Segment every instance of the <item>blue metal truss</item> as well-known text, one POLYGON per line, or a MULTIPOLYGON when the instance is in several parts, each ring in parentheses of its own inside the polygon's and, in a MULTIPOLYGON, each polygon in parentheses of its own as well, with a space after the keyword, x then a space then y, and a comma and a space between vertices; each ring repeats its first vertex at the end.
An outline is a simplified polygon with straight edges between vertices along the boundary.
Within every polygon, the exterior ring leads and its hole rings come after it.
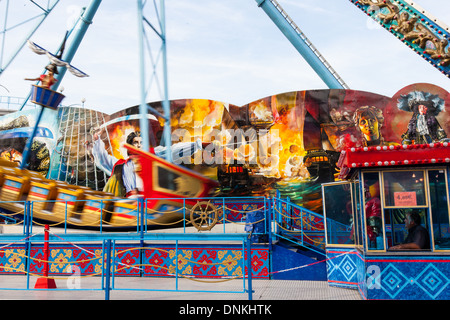
POLYGON ((343 80, 325 59, 314 46, 311 42, 295 23, 283 9, 277 1, 273 0, 256 0, 257 3, 275 24, 307 62, 325 83, 330 89, 347 89, 349 88, 343 80))
MULTIPOLYGON (((170 151, 171 142, 170 104, 168 97, 167 64, 165 16, 165 0, 160 0, 158 5, 155 0, 149 1, 137 0, 138 18, 138 27, 140 66, 141 99, 139 108, 141 117, 140 122, 143 150, 148 151, 150 147, 149 138, 150 131, 147 116, 149 112, 155 114, 164 120, 163 143, 170 151), (159 96, 155 101, 161 101, 163 110, 162 114, 147 104, 153 83, 156 85, 159 96), (149 68, 146 63, 150 64, 149 68)), ((166 160, 172 163, 172 152, 166 152, 166 160)))
POLYGON ((450 52, 449 41, 450 39, 449 28, 444 24, 433 17, 419 6, 411 1, 399 0, 388 0, 375 2, 374 0, 349 0, 355 5, 397 38, 446 76, 450 78, 450 52))
POLYGON ((7 67, 8 67, 26 43, 29 38, 33 35, 60 0, 45 1, 46 4, 40 5, 42 1, 30 0, 28 2, 33 9, 28 12, 22 11, 24 18, 19 21, 16 14, 14 17, 10 7, 10 0, 7 0, 0 3, 0 9, 2 12, 0 16, 4 19, 0 19, 0 43, 0 76, 7 67), (24 38, 18 41, 17 37, 13 35, 11 41, 16 43, 17 47, 16 49, 12 51, 10 56, 6 58, 6 47, 12 47, 13 44, 6 45, 7 41, 9 44, 9 39, 8 35, 20 28, 25 29, 27 32, 24 38))

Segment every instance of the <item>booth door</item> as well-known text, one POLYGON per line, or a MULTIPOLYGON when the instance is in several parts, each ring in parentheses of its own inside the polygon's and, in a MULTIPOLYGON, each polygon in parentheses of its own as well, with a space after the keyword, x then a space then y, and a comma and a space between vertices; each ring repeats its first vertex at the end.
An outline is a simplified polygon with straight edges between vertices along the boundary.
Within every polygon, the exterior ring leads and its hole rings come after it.
POLYGON ((432 243, 434 247, 434 250, 450 250, 450 235, 449 212, 448 189, 448 181, 447 177, 448 173, 446 169, 442 168, 440 169, 428 170, 429 189, 430 199, 431 221, 431 229, 427 229, 432 233, 432 243))
POLYGON ((355 238, 354 211, 357 210, 355 194, 355 183, 345 182, 337 182, 322 184, 322 189, 325 223, 325 237, 327 246, 354 246, 355 242, 355 238))

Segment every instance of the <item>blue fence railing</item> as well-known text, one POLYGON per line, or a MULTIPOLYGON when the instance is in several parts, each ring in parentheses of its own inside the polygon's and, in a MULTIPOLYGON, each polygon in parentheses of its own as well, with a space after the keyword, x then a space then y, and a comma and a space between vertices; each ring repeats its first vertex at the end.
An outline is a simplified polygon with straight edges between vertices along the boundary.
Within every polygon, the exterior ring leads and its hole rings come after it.
POLYGON ((273 204, 273 218, 274 222, 272 235, 276 237, 281 238, 302 246, 323 255, 325 250, 325 239, 324 216, 302 207, 290 201, 289 198, 283 199, 284 198, 275 197, 273 204))
POLYGON ((322 253, 325 246, 325 240, 324 219, 322 215, 302 207, 286 199, 277 196, 273 198, 261 197, 242 197, 167 199, 148 198, 131 201, 115 200, 70 200, 0 201, 0 213, 5 219, 8 224, 14 223, 23 225, 23 234, 27 237, 34 233, 33 227, 46 224, 63 229, 63 233, 67 235, 69 228, 84 228, 95 230, 100 233, 125 230, 141 235, 158 229, 177 228, 177 232, 186 233, 188 227, 194 226, 199 232, 206 231, 217 233, 239 232, 250 233, 253 242, 260 243, 271 243, 274 236, 284 238, 322 253))
POLYGON ((100 234, 89 239, 81 237, 74 243, 51 233, 47 240, 40 234, 36 234, 26 239, 15 240, 0 237, 0 257, 6 257, 9 263, 0 260, 0 274, 11 272, 17 275, 26 275, 21 281, 13 281, 13 286, 7 287, 9 281, 1 281, 0 290, 43 290, 62 291, 66 290, 81 291, 103 291, 105 300, 109 300, 111 292, 123 290, 134 291, 198 292, 211 293, 238 293, 247 294, 249 300, 252 300, 252 272, 243 272, 233 277, 222 277, 223 282, 231 279, 242 280, 242 288, 231 290, 221 289, 217 287, 218 278, 211 281, 203 281, 204 285, 198 285, 200 279, 195 274, 188 276, 180 271, 189 259, 189 267, 196 266, 200 268, 213 268, 221 264, 225 269, 231 260, 226 260, 219 263, 210 263, 201 256, 186 255, 186 251, 178 242, 183 241, 201 241, 227 242, 231 241, 240 242, 241 246, 233 249, 236 257, 232 262, 240 270, 252 270, 251 261, 251 242, 246 234, 181 234, 169 234, 147 233, 142 240, 153 245, 135 247, 130 244, 136 241, 136 235, 124 236, 119 240, 112 235, 100 234), (123 270, 142 270, 149 267, 154 271, 163 270, 166 277, 173 277, 173 287, 155 288, 128 285, 124 287, 117 284, 117 277, 121 276, 123 270), (171 256, 162 264, 155 264, 155 255, 160 261, 167 251, 164 247, 154 247, 156 241, 172 242, 171 256), (32 285, 33 277, 48 278, 58 284, 52 288, 32 285), (49 255, 49 260, 44 260, 42 252, 45 248, 46 242, 50 252, 60 252, 59 256, 49 255), (180 279, 188 279, 196 282, 196 286, 180 285, 180 279), (136 257, 141 255, 140 259, 130 259, 123 256, 124 252, 131 252, 136 257), (81 269, 88 264, 92 270, 88 275, 81 269), (44 274, 45 264, 50 272, 44 274), (84 280, 87 276, 89 280, 89 284, 84 280), (95 276, 95 281, 90 280, 95 276), (151 255, 147 254, 151 250, 151 255), (12 241, 3 243, 7 240, 12 241))

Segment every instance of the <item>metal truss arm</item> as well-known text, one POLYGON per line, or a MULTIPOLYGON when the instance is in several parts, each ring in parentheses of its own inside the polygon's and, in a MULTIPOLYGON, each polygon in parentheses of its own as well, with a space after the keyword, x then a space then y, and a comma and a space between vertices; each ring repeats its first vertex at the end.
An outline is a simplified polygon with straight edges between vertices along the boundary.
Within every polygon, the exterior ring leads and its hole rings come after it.
MULTIPOLYGON (((62 59, 70 64, 78 48, 92 21, 102 1, 103 0, 92 0, 87 9, 83 12, 81 16, 73 30, 73 37, 66 47, 66 49, 62 58, 62 59)), ((61 67, 59 74, 54 78, 58 79, 55 85, 52 89, 56 90, 67 70, 67 67, 61 67)))
POLYGON ((432 16, 417 4, 411 1, 399 0, 386 0, 382 1, 366 0, 349 0, 355 5, 419 55, 446 76, 450 78, 450 54, 449 39, 450 41, 449 27, 432 16))
POLYGON ((13 26, 8 26, 9 4, 11 0, 6 0, 5 6, 4 21, 2 27, 0 31, 1 44, 0 57, 0 77, 3 72, 12 62, 27 42, 28 39, 33 35, 60 0, 55 0, 50 4, 50 0, 46 8, 38 5, 34 1, 30 0, 42 13, 27 19, 18 23, 13 26), (29 23, 32 21, 35 21, 34 25, 30 29, 30 30, 25 36, 19 43, 16 50, 12 51, 11 56, 4 60, 4 52, 7 35, 7 32, 29 23))
POLYGON ((159 88, 159 100, 162 102, 163 114, 156 112, 157 116, 164 118, 163 140, 168 152, 165 153, 167 161, 172 162, 171 141, 170 104, 168 97, 167 65, 165 15, 165 0, 159 0, 159 9, 155 0, 152 1, 153 5, 153 15, 150 19, 146 6, 150 1, 137 0, 138 22, 139 51, 140 65, 140 77, 141 99, 139 107, 140 117, 140 127, 142 140, 143 150, 148 152, 150 148, 149 135, 153 133, 149 127, 147 117, 148 111, 157 111, 148 106, 147 102, 151 84, 155 81, 159 88), (146 33, 146 27, 157 36, 155 40, 160 42, 159 51, 154 59, 149 39, 150 33, 146 33), (146 58, 150 60, 151 66, 153 70, 147 74, 146 58), (158 83, 158 73, 162 75, 162 83, 158 83), (151 21, 156 21, 158 24, 152 24, 151 21))
POLYGON ((275 0, 256 0, 257 3, 271 19, 292 44, 330 89, 348 89, 348 87, 338 74, 313 45, 299 28, 275 0))

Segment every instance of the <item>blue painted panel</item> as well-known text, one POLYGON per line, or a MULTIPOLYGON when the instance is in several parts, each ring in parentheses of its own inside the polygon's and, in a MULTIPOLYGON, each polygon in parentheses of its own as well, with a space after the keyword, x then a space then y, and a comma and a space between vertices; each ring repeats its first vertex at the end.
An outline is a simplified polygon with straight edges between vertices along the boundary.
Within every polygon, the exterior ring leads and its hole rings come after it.
POLYGON ((360 266, 360 259, 357 250, 353 248, 327 248, 327 278, 330 285, 335 286, 356 289, 358 286, 358 277, 360 266))
POLYGON ((450 300, 450 257, 437 254, 434 256, 427 255, 419 256, 397 256, 370 257, 366 260, 367 270, 372 269, 371 273, 366 272, 367 281, 363 284, 367 287, 367 299, 394 299, 417 300, 450 300))
POLYGON ((318 262, 321 260, 316 260, 304 255, 299 252, 295 252, 278 245, 274 245, 272 252, 272 279, 297 280, 327 281, 326 266, 325 260, 324 262, 318 262))
POLYGON ((35 193, 44 195, 48 195, 49 191, 48 189, 36 186, 32 186, 30 191, 31 193, 35 193))

